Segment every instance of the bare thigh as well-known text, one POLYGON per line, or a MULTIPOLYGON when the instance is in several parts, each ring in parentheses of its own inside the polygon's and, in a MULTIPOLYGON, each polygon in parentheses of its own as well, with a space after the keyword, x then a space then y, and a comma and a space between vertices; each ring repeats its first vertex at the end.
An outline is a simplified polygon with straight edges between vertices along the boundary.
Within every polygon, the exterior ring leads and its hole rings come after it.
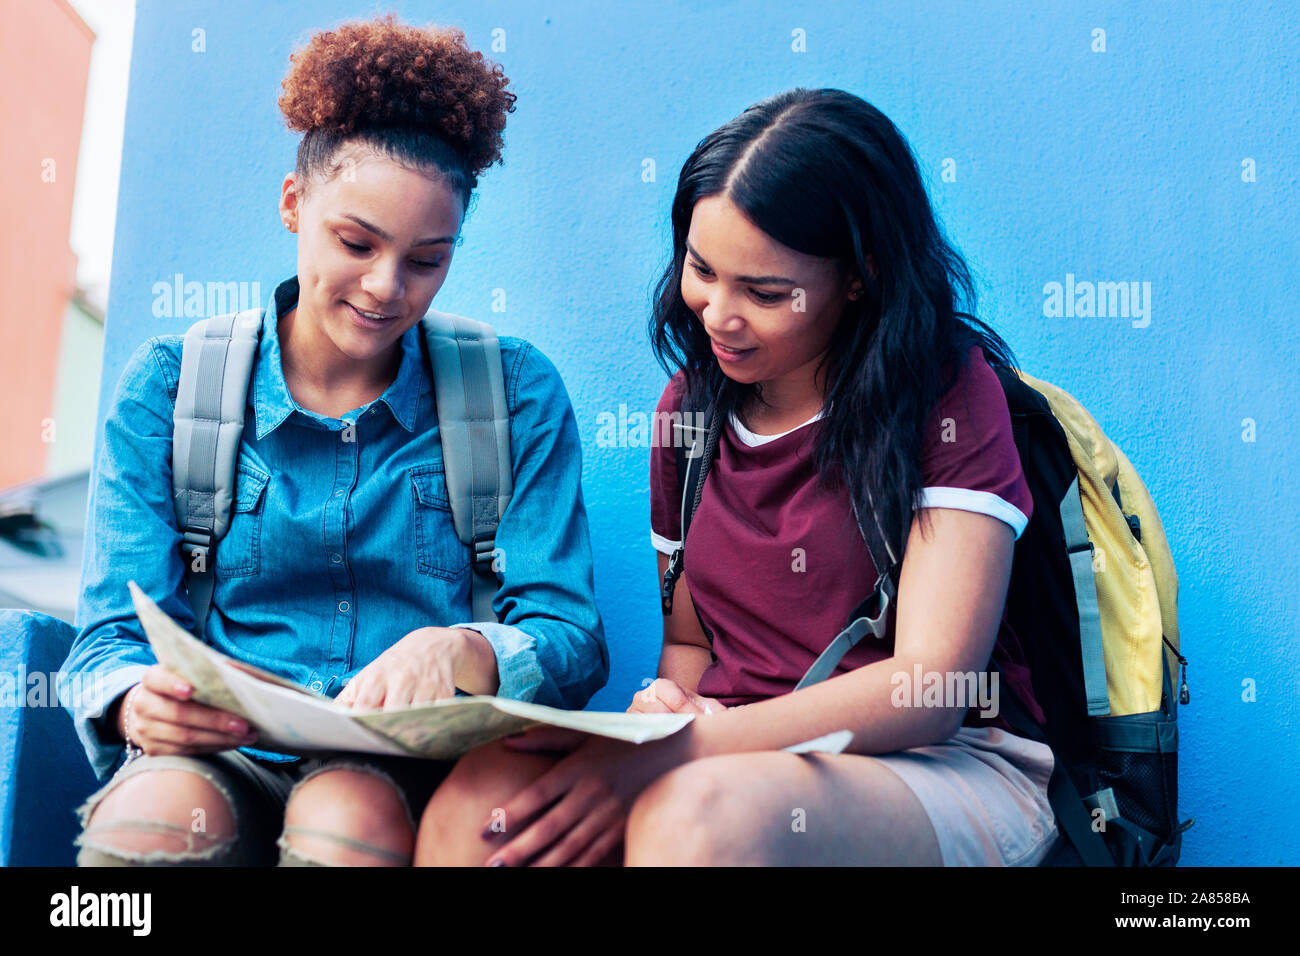
POLYGON ((626 833, 627 865, 943 865, 938 840, 926 810, 909 787, 881 761, 866 755, 826 754, 796 755, 775 750, 704 758, 674 769, 647 788, 633 806, 626 833))

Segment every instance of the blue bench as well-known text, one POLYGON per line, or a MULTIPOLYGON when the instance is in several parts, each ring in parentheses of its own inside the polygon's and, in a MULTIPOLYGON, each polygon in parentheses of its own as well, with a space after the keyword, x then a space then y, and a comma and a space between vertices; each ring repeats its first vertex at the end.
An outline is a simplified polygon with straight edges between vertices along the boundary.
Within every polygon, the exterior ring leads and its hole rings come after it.
POLYGON ((80 830, 74 811, 98 786, 68 711, 59 704, 52 681, 65 660, 77 631, 71 624, 49 615, 30 611, 0 610, 0 757, 0 866, 72 866, 77 852, 72 842, 80 830))

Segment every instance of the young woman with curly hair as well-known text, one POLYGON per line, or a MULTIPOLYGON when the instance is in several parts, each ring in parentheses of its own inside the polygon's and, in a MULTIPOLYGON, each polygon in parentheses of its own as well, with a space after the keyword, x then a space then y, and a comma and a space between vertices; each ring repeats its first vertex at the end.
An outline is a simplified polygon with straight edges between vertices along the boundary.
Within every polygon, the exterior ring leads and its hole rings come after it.
MULTIPOLYGON (((1049 853, 1058 834, 1046 790, 1054 759, 1047 745, 1018 736, 979 702, 900 693, 917 674, 982 675, 994 657, 1006 683, 1041 722, 1021 646, 1003 618, 1014 546, 1034 508, 1014 443, 1006 399, 991 364, 1011 365, 1011 352, 993 331, 959 307, 975 301, 968 269, 941 235, 909 146, 890 120, 865 101, 844 91, 796 89, 762 101, 700 141, 681 171, 672 208, 672 259, 659 285, 650 331, 657 357, 672 376, 657 409, 663 414, 715 405, 724 424, 687 538, 685 570, 665 625, 658 680, 636 695, 630 711, 695 713, 691 725, 668 739, 637 746, 545 728, 470 752, 435 794, 422 820, 416 862, 560 865, 603 863, 1035 865, 1049 853), (871 553, 901 557, 896 596, 882 639, 866 636, 827 678, 790 693, 881 576, 871 553), (800 755, 785 749, 846 730, 849 743, 800 755)), ((681 487, 674 448, 655 448, 651 472, 651 524, 661 580, 682 540, 681 487)))
MULTIPOLYGON (((293 58, 279 101, 289 127, 303 133, 295 169, 283 179, 279 208, 285 229, 297 236, 297 273, 279 285, 263 319, 249 392, 229 529, 216 552, 214 592, 204 640, 235 659, 259 666, 353 706, 388 709, 450 697, 459 689, 580 708, 608 676, 607 650, 594 602, 590 546, 580 487, 580 447, 571 405, 553 364, 523 340, 500 338, 512 444, 513 496, 498 528, 497 545, 505 554, 493 623, 471 623, 469 550, 456 537, 448 505, 429 363, 418 324, 446 279, 478 175, 501 158, 502 131, 515 99, 501 70, 467 47, 460 30, 404 26, 390 17, 318 33, 293 58)), ((271 863, 286 865, 401 865, 411 862, 416 818, 450 764, 413 758, 328 755, 307 759, 257 749, 244 720, 191 700, 192 688, 153 659, 124 585, 131 578, 181 625, 193 626, 171 488, 172 424, 183 338, 154 336, 134 352, 109 410, 93 495, 94 556, 88 564, 78 617, 83 625, 63 671, 92 675, 101 693, 74 706, 73 717, 96 772, 103 777, 129 752, 116 774, 82 806, 79 864, 104 865, 271 863)))

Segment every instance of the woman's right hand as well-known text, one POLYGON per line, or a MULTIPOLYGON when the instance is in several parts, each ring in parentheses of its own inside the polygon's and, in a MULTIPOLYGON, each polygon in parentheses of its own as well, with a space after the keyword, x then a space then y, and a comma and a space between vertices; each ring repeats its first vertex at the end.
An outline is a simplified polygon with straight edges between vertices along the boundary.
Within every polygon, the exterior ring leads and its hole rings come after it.
POLYGON ((642 690, 635 694, 627 713, 690 713, 705 714, 716 713, 727 708, 715 699, 703 697, 684 688, 675 681, 665 678, 658 678, 642 690))
POLYGON ((257 733, 238 715, 189 700, 194 690, 184 679, 159 663, 147 669, 141 683, 134 686, 123 697, 117 713, 116 728, 125 741, 128 728, 132 741, 148 755, 184 755, 217 752, 250 745, 257 740, 257 733), (129 702, 130 727, 126 726, 129 702))

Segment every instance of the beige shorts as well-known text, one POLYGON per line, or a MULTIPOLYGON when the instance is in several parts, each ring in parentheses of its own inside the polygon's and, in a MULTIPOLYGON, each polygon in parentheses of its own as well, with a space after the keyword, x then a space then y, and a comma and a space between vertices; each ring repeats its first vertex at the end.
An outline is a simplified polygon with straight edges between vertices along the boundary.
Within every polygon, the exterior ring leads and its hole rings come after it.
POLYGON ((962 727, 952 738, 940 744, 917 747, 895 753, 876 755, 910 787, 924 807, 937 834, 944 866, 1037 866, 1049 854, 1059 836, 1046 788, 1055 763, 1048 745, 995 728, 962 727))

